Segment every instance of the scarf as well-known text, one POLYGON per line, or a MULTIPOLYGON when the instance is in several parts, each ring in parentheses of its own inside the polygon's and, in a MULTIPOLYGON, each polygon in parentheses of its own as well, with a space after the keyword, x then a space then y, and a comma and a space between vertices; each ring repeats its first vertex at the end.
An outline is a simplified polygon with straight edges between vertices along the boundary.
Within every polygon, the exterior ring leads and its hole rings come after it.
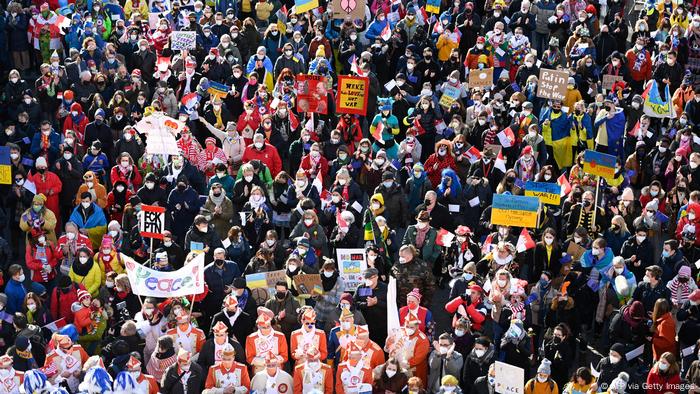
POLYGON ((241 296, 237 296, 238 305, 238 309, 241 310, 245 309, 246 304, 248 300, 249 295, 248 291, 244 289, 243 293, 241 296))
POLYGON ((221 205, 224 201, 226 197, 224 193, 222 192, 218 197, 213 194, 213 193, 209 196, 211 200, 217 207, 221 205))
POLYGON ((607 302, 606 302, 608 286, 601 286, 599 289, 599 300, 598 304, 596 308, 595 315, 596 322, 601 323, 604 321, 607 302))
POLYGON ((322 274, 320 275, 322 284, 322 287, 324 292, 328 292, 332 290, 335 286, 337 282, 338 275, 339 275, 337 271, 334 271, 333 275, 329 278, 322 274))
POLYGON ((89 273, 93 266, 94 262, 94 260, 90 258, 88 258, 88 262, 84 264, 80 263, 79 259, 74 259, 72 266, 71 266, 74 273, 79 276, 85 277, 89 273))
POLYGON ((526 313, 525 312, 525 306, 523 302, 516 302, 515 304, 511 303, 510 310, 511 308, 512 314, 512 319, 517 319, 522 320, 524 321, 526 313))
POLYGON ((219 111, 214 110, 212 111, 216 119, 214 126, 219 129, 222 129, 224 125, 223 125, 221 113, 223 111, 219 110, 219 111))
POLYGON ((419 229, 421 228, 416 227, 417 231, 416 236, 416 247, 420 249, 421 248, 422 248, 427 234, 430 229, 430 226, 427 226, 423 229, 419 229))

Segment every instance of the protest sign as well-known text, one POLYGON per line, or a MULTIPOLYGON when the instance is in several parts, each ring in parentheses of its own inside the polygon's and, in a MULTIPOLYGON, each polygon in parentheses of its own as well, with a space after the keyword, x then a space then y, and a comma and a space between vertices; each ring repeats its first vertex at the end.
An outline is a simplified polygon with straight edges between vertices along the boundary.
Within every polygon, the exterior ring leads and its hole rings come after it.
POLYGON ((561 71, 541 68, 539 74, 537 96, 538 97, 554 100, 564 100, 567 90, 568 79, 569 75, 567 71, 561 71))
POLYGON ((146 205, 141 205, 141 212, 139 218, 139 231, 141 236, 149 238, 163 239, 163 232, 165 229, 165 208, 163 207, 146 205))
POLYGON ((354 292, 363 281, 362 273, 367 269, 367 265, 365 251, 363 248, 354 248, 352 249, 337 249, 337 258, 339 273, 345 283, 346 291, 354 292))
POLYGON ((272 271, 245 275, 247 287, 251 289, 253 296, 258 304, 264 303, 265 301, 273 296, 275 292, 275 285, 277 281, 285 280, 285 270, 278 270, 276 271, 272 271))
POLYGON ((455 87, 455 86, 446 85, 443 89, 442 97, 440 97, 439 104, 445 108, 450 108, 451 105, 460 98, 461 89, 459 86, 455 87))
POLYGON ((664 85, 665 93, 665 100, 661 98, 659 91, 659 86, 655 80, 651 79, 642 95, 645 100, 643 111, 648 116, 658 118, 672 118, 676 116, 672 109, 669 85, 664 85))
POLYGON ((222 98, 226 97, 228 95, 229 87, 226 85, 218 82, 212 81, 210 81, 209 86, 207 90, 210 95, 215 96, 222 98))
POLYGON ((333 11, 333 15, 334 19, 343 19, 349 15, 352 21, 359 19, 363 20, 365 16, 365 10, 366 0, 332 0, 331 4, 331 8, 333 11))
POLYGON ((493 84, 493 76, 494 68, 488 68, 480 70, 476 69, 470 71, 468 84, 470 89, 477 88, 490 88, 493 84))
POLYGON ((296 76, 297 99, 297 110, 300 112, 310 112, 323 114, 327 114, 327 99, 328 95, 325 83, 325 77, 318 75, 301 74, 296 76))
POLYGON ((12 176, 10 156, 10 147, 6 146, 0 146, 0 184, 12 184, 12 176))
POLYGON ((368 96, 369 78, 365 77, 346 76, 340 75, 338 82, 338 90, 336 108, 337 113, 345 113, 365 116, 367 110, 368 96))
POLYGON ((539 198, 530 196, 518 196, 514 195, 494 194, 493 199, 491 217, 491 224, 498 225, 535 228, 537 223, 537 213, 539 209, 539 198))
POLYGON ((525 185, 525 196, 534 196, 539 198, 541 203, 546 204, 559 205, 561 194, 561 186, 555 183, 527 181, 525 185))
POLYGON ((293 281, 296 288, 301 294, 323 294, 321 282, 320 274, 299 274, 293 277, 293 281))
POLYGON ((567 250, 567 254, 569 254, 572 258, 575 261, 579 260, 582 255, 585 251, 585 249, 579 245, 574 242, 570 242, 568 247, 567 250))
POLYGON ((614 83, 619 81, 623 81, 623 77, 621 76, 615 75, 605 74, 603 75, 602 84, 602 88, 606 90, 611 90, 614 83))
POLYGON ((149 268, 130 259, 125 260, 125 265, 133 293, 141 296, 163 298, 178 297, 196 294, 200 294, 204 292, 204 264, 205 254, 199 254, 182 268, 176 271, 164 272, 166 271, 159 271, 149 268))
POLYGON ((589 174, 603 177, 607 180, 613 180, 615 172, 616 157, 614 156, 602 153, 592 150, 586 150, 584 153, 584 164, 583 171, 589 174))
POLYGON ((497 394, 524 394, 524 384, 525 380, 524 375, 524 371, 522 368, 498 361, 495 362, 495 382, 494 389, 497 394))
POLYGON ((173 31, 170 36, 171 40, 171 50, 192 50, 196 49, 196 31, 173 31))

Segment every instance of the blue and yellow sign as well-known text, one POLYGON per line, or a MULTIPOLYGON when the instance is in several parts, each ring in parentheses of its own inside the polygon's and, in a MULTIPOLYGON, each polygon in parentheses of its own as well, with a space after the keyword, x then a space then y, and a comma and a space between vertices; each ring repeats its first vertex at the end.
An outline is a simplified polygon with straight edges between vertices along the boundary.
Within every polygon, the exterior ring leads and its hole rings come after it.
POLYGON ((527 181, 525 185, 525 196, 533 196, 538 197, 540 202, 544 204, 558 205, 560 204, 561 190, 561 186, 555 183, 527 181))
POLYGON ((537 224, 537 216, 540 204, 539 198, 531 196, 522 196, 499 194, 493 195, 493 201, 491 209, 491 224, 498 225, 535 228, 537 224))

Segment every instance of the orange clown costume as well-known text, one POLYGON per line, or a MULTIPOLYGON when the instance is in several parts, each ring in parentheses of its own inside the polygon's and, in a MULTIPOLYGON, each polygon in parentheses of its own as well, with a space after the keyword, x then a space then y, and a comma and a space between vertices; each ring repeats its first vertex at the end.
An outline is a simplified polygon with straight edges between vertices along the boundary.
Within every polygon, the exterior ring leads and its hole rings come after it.
POLYGON ((405 321, 404 327, 395 332, 387 341, 387 348, 389 351, 389 356, 397 359, 403 369, 407 370, 411 376, 418 376, 423 382, 424 388, 427 381, 428 369, 428 358, 430 351, 430 344, 427 336, 419 330, 420 321, 414 314, 408 314, 405 321))
POLYGON ((79 378, 82 372, 82 365, 87 361, 88 355, 79 343, 74 345, 71 339, 66 335, 54 334, 53 339, 55 347, 46 357, 44 367, 47 376, 52 384, 57 384, 65 380, 72 391, 76 391, 80 382, 79 378))
POLYGON ((223 394, 232 388, 234 394, 245 394, 249 391, 251 383, 246 365, 234 361, 235 355, 235 351, 232 345, 228 342, 224 344, 221 354, 221 361, 214 366, 210 367, 208 373, 205 383, 205 389, 202 394, 223 394))
POLYGON ((193 354, 198 354, 206 340, 204 332, 200 329, 192 326, 189 312, 182 308, 176 316, 177 326, 167 331, 165 334, 171 336, 178 349, 183 349, 193 354))
POLYGON ((362 352, 358 345, 353 341, 348 344, 346 348, 348 355, 348 360, 341 363, 338 367, 336 377, 335 392, 338 394, 355 394, 359 393, 363 383, 372 385, 372 372, 369 366, 365 365, 362 359, 362 352))
POLYGON ((328 394, 333 394, 333 372, 332 367, 320 361, 321 355, 320 351, 315 346, 311 346, 306 349, 305 356, 306 361, 302 363, 298 363, 295 368, 293 377, 294 385, 294 393, 305 393, 314 392, 328 394))
POLYGON ((136 358, 131 355, 126 365, 127 371, 135 378, 136 384, 136 392, 143 394, 158 394, 159 388, 158 382, 156 380, 153 376, 142 373, 142 363, 136 358))
POLYGON ((358 326, 354 324, 354 314, 348 309, 343 309, 339 317, 340 325, 331 329, 328 342, 328 351, 335 365, 346 359, 345 352, 347 345, 351 342, 355 341, 357 337, 358 326))
POLYGON ((385 357, 383 349, 376 343, 369 339, 369 330, 364 326, 358 326, 356 343, 362 352, 362 362, 372 370, 376 367, 385 363, 385 357))
POLYGON ((246 353, 246 360, 253 368, 254 374, 263 369, 265 364, 265 358, 268 352, 280 357, 280 364, 283 365, 288 361, 288 345, 285 337, 283 333, 273 330, 271 324, 274 314, 270 309, 263 307, 258 307, 257 311, 258 315, 256 322, 258 330, 247 337, 245 345, 246 353))
POLYGON ((280 357, 275 355, 271 352, 267 352, 263 358, 265 363, 264 367, 260 372, 256 373, 251 382, 251 392, 270 394, 292 394, 293 386, 293 380, 291 375, 281 369, 280 357))
POLYGON ((23 383, 24 376, 24 372, 16 371, 13 367, 13 358, 7 355, 0 356, 0 394, 15 394, 20 393, 20 387, 23 383))
POLYGON ((325 360, 328 354, 327 350, 326 337, 324 330, 318 330, 315 325, 316 321, 316 313, 312 307, 303 306, 299 314, 301 318, 302 328, 293 331, 290 338, 292 355, 293 359, 298 362, 304 362, 307 349, 314 347, 320 352, 320 359, 325 360))

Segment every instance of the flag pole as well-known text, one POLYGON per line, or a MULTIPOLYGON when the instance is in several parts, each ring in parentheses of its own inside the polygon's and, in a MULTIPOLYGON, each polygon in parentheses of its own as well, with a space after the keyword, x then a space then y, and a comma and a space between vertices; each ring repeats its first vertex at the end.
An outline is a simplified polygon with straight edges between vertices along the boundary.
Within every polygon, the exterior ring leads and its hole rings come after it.
POLYGON ((597 178, 596 186, 594 202, 594 209, 592 217, 591 228, 594 232, 598 232, 596 229, 596 223, 595 225, 596 220, 598 204, 598 200, 599 186, 601 181, 600 176, 598 180, 597 178))

